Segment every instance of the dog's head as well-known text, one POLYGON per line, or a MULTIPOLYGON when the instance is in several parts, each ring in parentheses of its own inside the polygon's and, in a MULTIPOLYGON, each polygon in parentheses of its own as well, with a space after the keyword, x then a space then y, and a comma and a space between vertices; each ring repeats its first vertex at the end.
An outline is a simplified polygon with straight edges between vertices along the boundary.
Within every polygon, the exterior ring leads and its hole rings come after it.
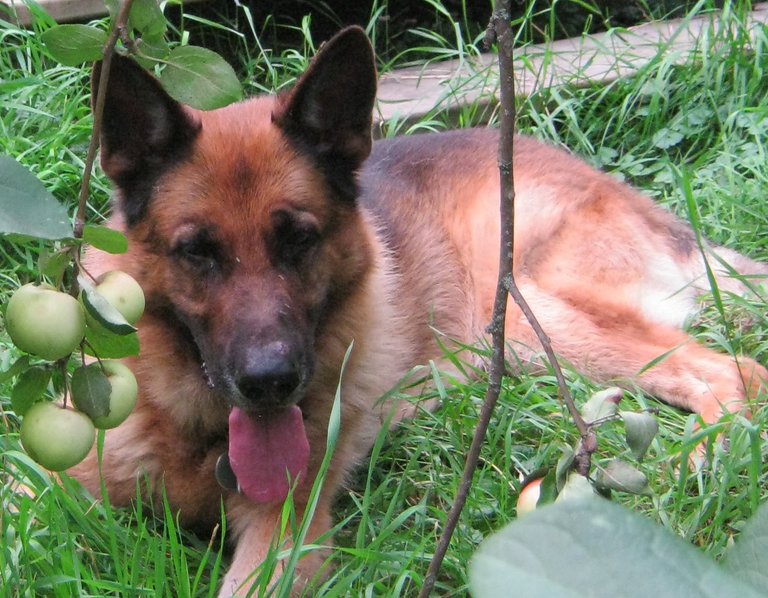
MULTIPOLYGON (((336 308, 369 268, 370 251, 356 204, 356 172, 370 152, 372 110, 377 82, 371 46, 360 28, 348 28, 327 43, 293 89, 282 96, 256 98, 211 112, 196 111, 173 100, 153 77, 131 60, 114 56, 104 96, 104 116, 101 137, 101 165, 116 187, 116 214, 129 236, 132 271, 147 292, 149 317, 163 323, 170 333, 189 341, 174 349, 193 352, 214 391, 232 405, 254 412, 268 412, 300 401, 314 370, 314 340, 324 314, 336 308)), ((99 91, 100 66, 94 73, 94 103, 99 91)))

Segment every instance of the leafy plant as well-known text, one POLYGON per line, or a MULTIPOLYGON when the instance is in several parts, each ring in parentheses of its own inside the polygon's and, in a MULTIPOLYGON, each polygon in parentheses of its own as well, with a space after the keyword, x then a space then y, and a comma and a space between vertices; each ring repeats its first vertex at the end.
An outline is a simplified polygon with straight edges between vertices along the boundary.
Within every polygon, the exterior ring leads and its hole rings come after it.
POLYGON ((630 598, 697 596, 705 597, 738 596, 753 598, 764 596, 766 578, 768 523, 768 509, 762 508, 747 525, 736 544, 727 552, 723 564, 719 564, 688 543, 663 528, 620 506, 593 496, 582 495, 547 506, 513 523, 483 542, 470 563, 469 572, 472 595, 476 598, 494 598, 508 594, 510 588, 520 595, 532 598, 615 596, 630 598))
MULTIPOLYGON (((167 37, 168 25, 165 17, 155 0, 135 0, 121 4, 116 0, 105 0, 111 16, 110 30, 118 35, 124 52, 130 53, 146 66, 162 66, 160 78, 167 92, 179 101, 196 108, 208 110, 224 106, 242 98, 242 87, 232 67, 218 54, 205 48, 189 45, 178 45, 173 48, 167 37), (127 23, 116 26, 122 7, 128 5, 127 23)), ((96 26, 75 24, 55 25, 43 33, 42 38, 48 50, 61 64, 73 66, 103 58, 108 50, 108 33, 96 26)))
MULTIPOLYGON (((12 393, 12 405, 17 415, 23 415, 48 391, 49 381, 54 395, 61 395, 65 407, 72 392, 81 397, 77 407, 88 405, 87 414, 94 420, 117 425, 118 420, 109 417, 112 384, 101 358, 119 358, 138 354, 139 346, 133 322, 140 317, 144 304, 142 291, 126 273, 121 275, 132 287, 134 311, 131 322, 101 293, 98 283, 80 263, 80 255, 85 243, 106 252, 121 253, 127 251, 127 240, 119 232, 85 222, 90 176, 97 145, 102 106, 95 102, 95 121, 83 174, 74 226, 65 209, 35 176, 10 157, 0 155, 0 191, 5 199, 0 206, 0 234, 18 243, 46 243, 46 251, 42 252, 34 273, 36 279, 53 281, 54 287, 25 285, 15 293, 6 310, 6 329, 18 347, 47 362, 23 356, 7 368, 5 376, 17 378, 12 393), (78 344, 81 362, 87 353, 100 360, 97 367, 78 368, 70 378, 68 365, 79 361, 71 356, 78 344), (34 321, 44 308, 49 315, 42 325, 34 321), (60 290, 72 296, 67 304, 60 290)), ((122 51, 134 54, 139 60, 165 65, 160 77, 168 90, 187 104, 205 108, 215 108, 239 99, 242 91, 233 70, 220 56, 207 49, 186 45, 171 46, 166 39, 167 21, 155 0, 111 0, 106 2, 111 14, 108 30, 92 25, 54 25, 44 30, 41 38, 48 52, 64 66, 75 66, 84 62, 106 59, 101 71, 102 83, 108 76, 108 63, 118 41, 122 42, 122 51)), ((48 442, 44 435, 28 432, 27 439, 35 439, 38 456, 41 442, 48 442)), ((135 390, 119 394, 122 403, 130 406, 135 397, 135 390)), ((74 465, 67 460, 46 459, 48 463, 74 465)), ((46 429, 55 430, 55 422, 45 420, 46 429)))

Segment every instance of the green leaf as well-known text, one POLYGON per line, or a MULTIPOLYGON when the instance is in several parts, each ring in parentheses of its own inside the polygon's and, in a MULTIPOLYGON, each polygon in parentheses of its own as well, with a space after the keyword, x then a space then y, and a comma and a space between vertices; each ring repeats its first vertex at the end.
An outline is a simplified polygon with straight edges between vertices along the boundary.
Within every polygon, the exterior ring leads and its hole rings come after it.
POLYGON ((571 472, 558 496, 558 501, 571 500, 579 500, 585 496, 594 496, 595 490, 589 480, 581 474, 575 472, 571 472))
POLYGON ((126 237, 121 232, 102 225, 97 225, 89 224, 84 227, 83 236, 83 240, 98 249, 113 254, 121 254, 126 252, 128 248, 128 242, 126 237))
POLYGON ((623 395, 623 390, 613 387, 595 393, 582 407, 580 411, 584 420, 588 423, 609 419, 615 416, 618 410, 618 405, 623 395))
POLYGON ((647 495, 651 494, 647 478, 644 474, 634 467, 623 461, 616 459, 609 462, 608 465, 600 469, 595 479, 595 485, 599 488, 613 490, 635 494, 647 495))
POLYGON ((37 401, 42 397, 46 389, 51 376, 51 371, 47 368, 36 366, 25 370, 19 376, 11 392, 11 406, 14 412, 18 415, 22 415, 37 401))
MULTIPOLYGON (((97 291, 94 285, 83 276, 79 276, 78 281, 81 287, 81 298, 87 314, 100 326, 104 328, 106 332, 121 336, 128 335, 136 331, 136 328, 129 324, 121 313, 104 297, 97 291)), ((88 326, 96 328, 93 321, 87 321, 88 326)))
POLYGON ((764 592, 768 585, 768 523, 768 508, 764 504, 747 523, 734 545, 730 547, 724 556, 722 563, 727 570, 757 590, 764 592))
POLYGON ((683 135, 679 132, 665 127, 655 133, 652 139, 652 143, 659 149, 667 149, 680 143, 683 139, 683 135))
POLYGON ((238 79, 233 69, 221 56, 207 49, 193 46, 180 46, 171 51, 167 59, 168 63, 161 74, 160 79, 168 93, 178 101, 198 109, 209 110, 225 106, 242 98, 242 90, 238 79))
POLYGON ((77 24, 66 24, 56 26, 42 33, 42 40, 53 57, 62 64, 68 66, 76 66, 84 62, 100 60, 103 54, 103 47, 109 38, 105 31, 87 25, 77 24))
POLYGON ((42 251, 38 260, 38 269, 41 274, 53 280, 60 281, 66 269, 72 261, 67 247, 60 250, 52 252, 47 250, 42 251))
POLYGON ((469 564, 470 591, 473 598, 495 598, 512 595, 528 598, 584 598, 598 596, 630 598, 678 598, 682 597, 715 598, 734 596, 741 598, 759 598, 765 591, 756 591, 689 544, 662 527, 637 514, 603 499, 589 496, 579 499, 561 501, 538 509, 483 542, 469 564))
POLYGON ((165 17, 156 0, 135 0, 130 10, 129 21, 130 26, 141 32, 143 35, 152 36, 161 36, 167 31, 167 22, 165 17))
POLYGON ((551 503, 556 500, 558 491, 556 480, 556 474, 554 470, 550 470, 542 479, 540 490, 539 498, 537 502, 537 506, 551 503))
POLYGON ((115 359, 138 355, 140 347, 138 336, 135 332, 127 335, 117 335, 100 326, 97 322, 91 320, 86 327, 86 334, 85 339, 84 352, 89 355, 105 359, 115 359))
POLYGON ((561 458, 558 460, 555 471, 556 488, 558 492, 562 490, 566 482, 575 458, 575 453, 574 449, 566 445, 561 448, 562 454, 561 458))
POLYGON ((626 439, 629 446, 635 459, 641 460, 657 433, 659 428, 657 420, 649 414, 624 411, 620 411, 619 415, 622 419, 625 425, 626 439))
POLYGON ((5 370, 0 373, 0 384, 7 382, 28 368, 30 364, 29 356, 25 355, 18 359, 5 370))
POLYGON ((71 390, 72 400, 77 409, 81 411, 93 419, 109 415, 110 409, 110 395, 112 388, 108 378, 98 363, 80 367, 73 372, 71 380, 71 390))
POLYGON ((73 237, 73 230, 66 210, 45 188, 35 176, 15 160, 7 156, 0 156, 0 234, 13 234, 51 240, 55 240, 73 237))
POLYGON ((159 61, 166 59, 170 52, 170 47, 163 36, 155 37, 145 35, 136 41, 136 60, 145 68, 150 69, 159 61))

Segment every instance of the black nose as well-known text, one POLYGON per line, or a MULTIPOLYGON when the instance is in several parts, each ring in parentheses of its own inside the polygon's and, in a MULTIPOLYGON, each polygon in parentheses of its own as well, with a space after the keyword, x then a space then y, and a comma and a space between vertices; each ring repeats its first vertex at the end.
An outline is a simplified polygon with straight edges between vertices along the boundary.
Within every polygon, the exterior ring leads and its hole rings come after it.
POLYGON ((294 395, 302 383, 302 371, 299 361, 285 342, 276 341, 265 346, 252 348, 245 352, 240 366, 237 370, 235 382, 240 393, 253 407, 258 408, 280 407, 298 399, 294 395))

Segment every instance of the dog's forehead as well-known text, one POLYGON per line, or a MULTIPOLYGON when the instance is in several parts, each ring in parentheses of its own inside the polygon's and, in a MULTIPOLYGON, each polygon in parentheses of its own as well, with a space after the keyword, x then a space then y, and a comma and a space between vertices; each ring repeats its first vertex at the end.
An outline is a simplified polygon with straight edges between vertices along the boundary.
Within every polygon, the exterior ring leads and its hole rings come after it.
POLYGON ((272 120, 272 113, 275 103, 273 97, 260 97, 200 115, 201 133, 197 141, 192 164, 197 188, 206 196, 206 203, 210 203, 210 196, 214 194, 221 209, 244 210, 271 210, 278 203, 287 201, 306 209, 323 210, 316 191, 324 187, 321 178, 307 157, 298 152, 272 120))
POLYGON ((289 169, 295 156, 286 144, 280 131, 272 122, 273 98, 262 97, 231 105, 219 110, 198 113, 202 128, 195 147, 195 160, 205 172, 216 179, 219 184, 226 179, 236 185, 243 186, 258 179, 265 180, 269 177, 282 176, 282 170, 289 169))
POLYGON ((269 213, 288 208, 312 213, 321 224, 330 214, 326 183, 307 157, 301 154, 272 121, 273 98, 263 97, 232 105, 220 110, 198 113, 201 129, 190 158, 169 176, 161 187, 163 196, 173 198, 173 202, 158 201, 155 207, 156 213, 165 212, 161 220, 167 223, 170 236, 179 222, 197 221, 231 233, 232 237, 256 238, 273 222, 269 213))

